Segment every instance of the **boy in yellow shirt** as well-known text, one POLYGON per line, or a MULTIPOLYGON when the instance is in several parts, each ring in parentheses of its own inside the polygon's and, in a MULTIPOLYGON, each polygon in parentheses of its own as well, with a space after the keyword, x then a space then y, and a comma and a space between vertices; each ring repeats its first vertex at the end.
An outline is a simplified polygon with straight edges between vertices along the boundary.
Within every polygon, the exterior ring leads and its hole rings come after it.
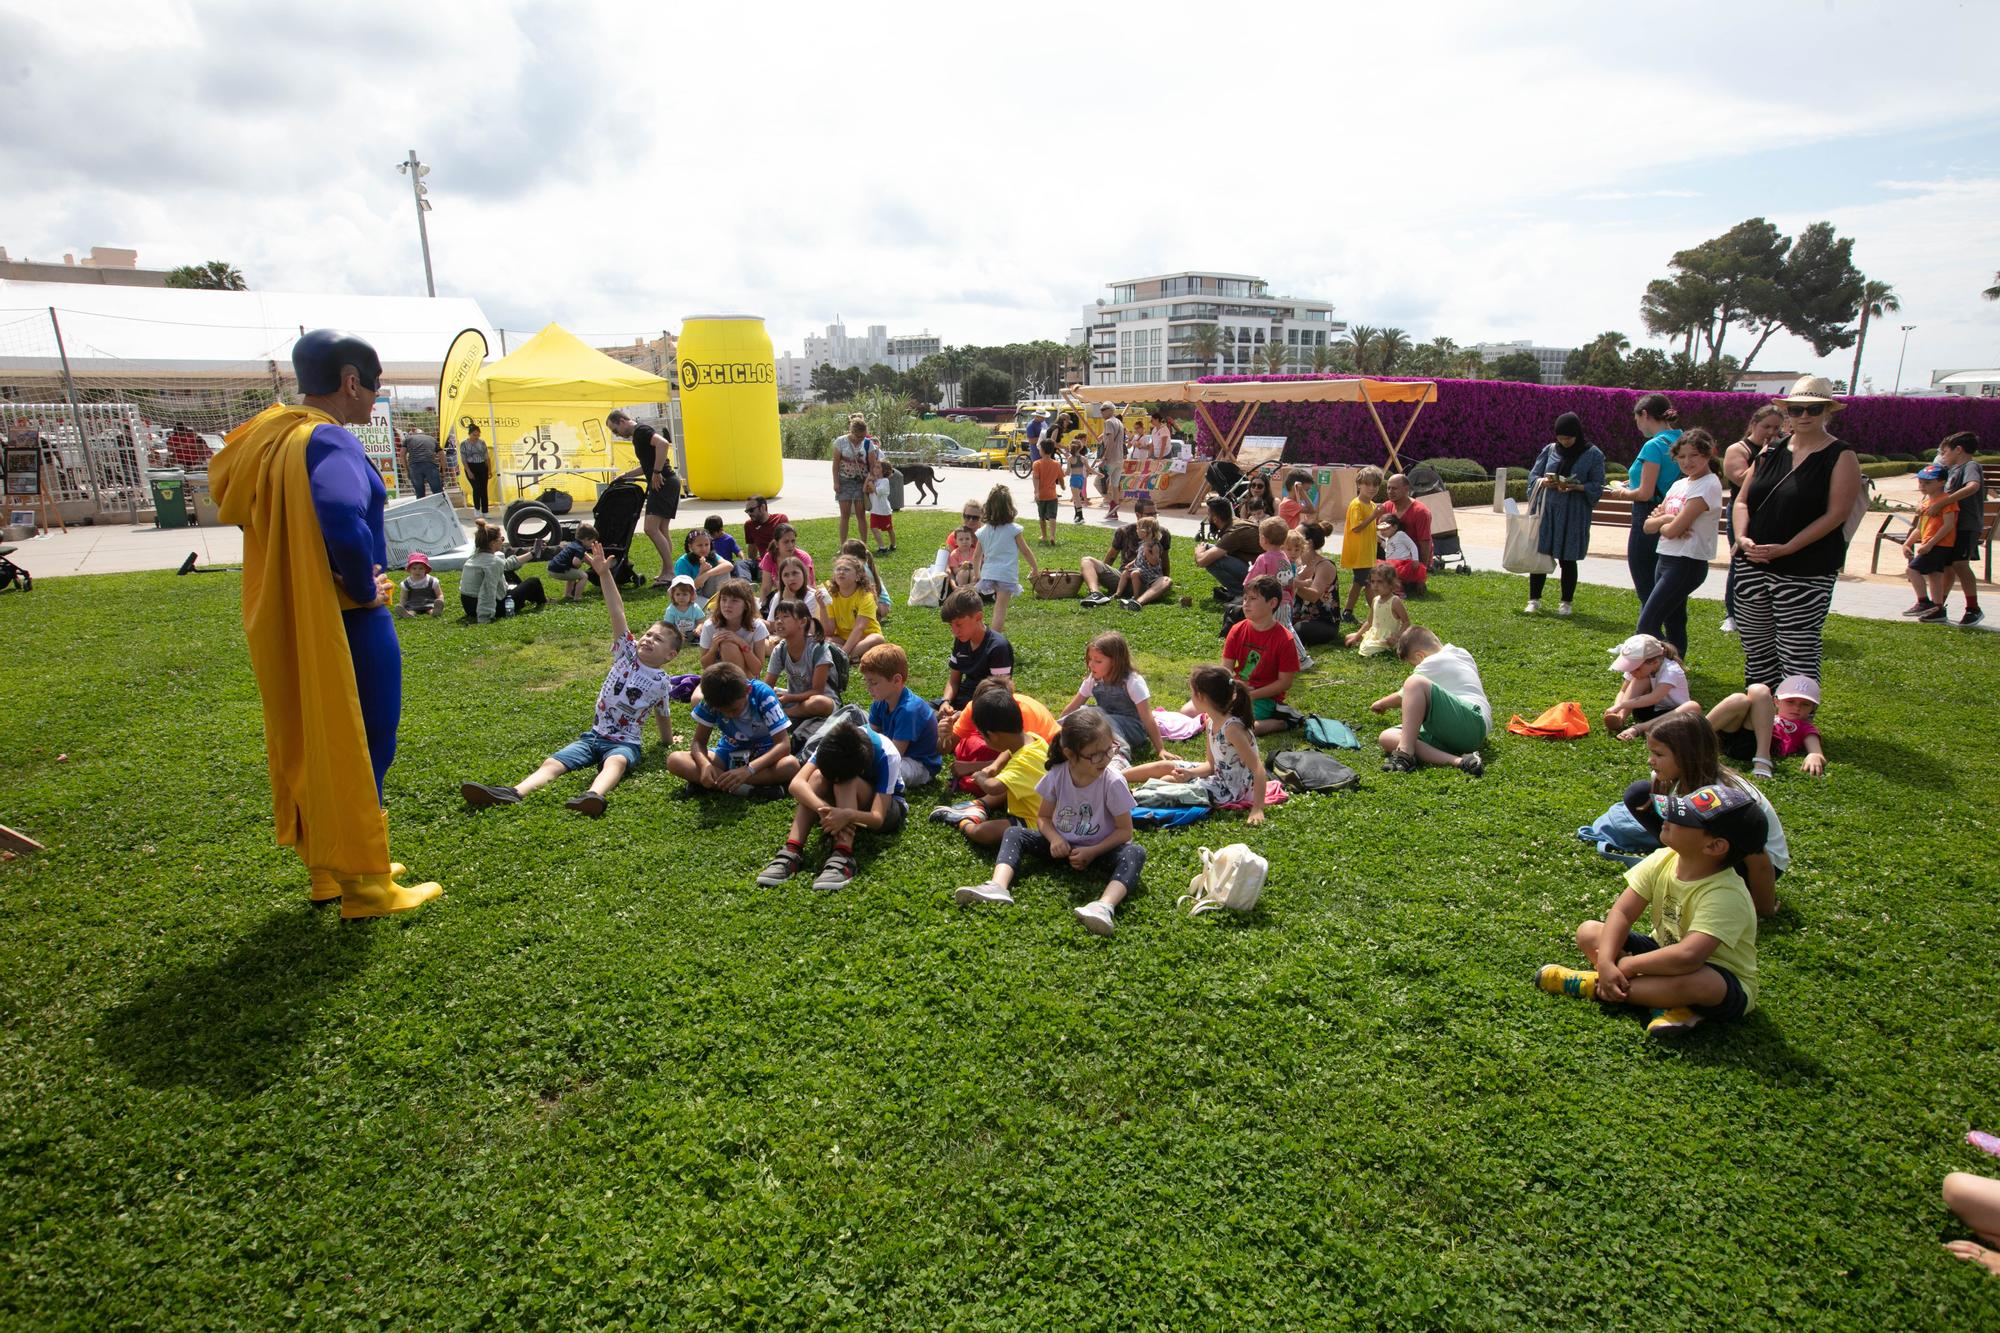
POLYGON ((1356 626, 1360 623, 1354 611, 1357 600, 1363 597, 1366 584, 1377 561, 1378 538, 1376 497, 1384 482, 1381 468, 1367 465, 1356 473, 1356 496, 1350 501, 1345 518, 1340 565, 1349 575, 1349 588, 1342 614, 1344 623, 1356 626))
POLYGON ((1046 772, 1049 743, 1041 736, 1026 731, 1022 708, 1014 695, 1002 687, 978 692, 969 709, 975 726, 998 755, 971 777, 979 796, 966 805, 936 807, 931 819, 956 826, 974 845, 997 847, 1011 826, 1034 827, 1040 801, 1036 788, 1046 772))
POLYGON ((1765 847, 1768 823, 1755 797, 1734 786, 1715 784, 1678 796, 1655 796, 1655 807, 1663 821, 1659 836, 1664 846, 1626 873, 1626 887, 1604 920, 1582 922, 1575 935, 1577 946, 1596 965, 1594 971, 1544 965, 1536 974, 1536 986, 1549 992, 1650 1009, 1647 1035, 1657 1037, 1684 1031, 1707 1019, 1736 1020, 1754 1008, 1757 994, 1756 910, 1738 867, 1765 847), (1655 933, 1651 936, 1631 930, 1634 923, 1650 909, 1655 933))

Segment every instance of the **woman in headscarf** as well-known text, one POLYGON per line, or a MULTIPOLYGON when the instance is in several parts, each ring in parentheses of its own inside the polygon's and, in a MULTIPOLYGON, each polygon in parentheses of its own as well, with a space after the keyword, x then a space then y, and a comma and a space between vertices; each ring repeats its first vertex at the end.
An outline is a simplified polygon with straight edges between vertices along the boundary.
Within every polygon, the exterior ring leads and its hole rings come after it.
MULTIPOLYGON (((1529 473, 1530 496, 1539 502, 1538 551, 1557 560, 1560 571, 1559 616, 1570 616, 1578 574, 1578 564, 1587 551, 1592 510, 1605 486, 1605 459, 1600 449, 1587 441, 1578 415, 1564 412, 1554 424, 1554 440, 1542 449, 1529 473)), ((1543 572, 1529 575, 1530 595, 1524 613, 1537 614, 1547 575, 1543 572)))

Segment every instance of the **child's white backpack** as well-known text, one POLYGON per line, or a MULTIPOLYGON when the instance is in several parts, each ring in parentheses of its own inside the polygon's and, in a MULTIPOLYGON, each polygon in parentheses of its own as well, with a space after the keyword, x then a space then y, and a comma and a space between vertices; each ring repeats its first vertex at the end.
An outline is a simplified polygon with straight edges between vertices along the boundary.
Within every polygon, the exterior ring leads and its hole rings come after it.
POLYGON ((1177 906, 1191 903, 1190 916, 1221 908, 1247 913, 1257 904, 1268 873, 1268 861, 1242 843, 1235 843, 1215 852, 1205 847, 1199 849, 1204 869, 1190 881, 1190 892, 1177 900, 1177 906))
POLYGON ((941 571, 930 568, 914 570, 908 604, 913 607, 937 607, 947 583, 947 576, 941 571))

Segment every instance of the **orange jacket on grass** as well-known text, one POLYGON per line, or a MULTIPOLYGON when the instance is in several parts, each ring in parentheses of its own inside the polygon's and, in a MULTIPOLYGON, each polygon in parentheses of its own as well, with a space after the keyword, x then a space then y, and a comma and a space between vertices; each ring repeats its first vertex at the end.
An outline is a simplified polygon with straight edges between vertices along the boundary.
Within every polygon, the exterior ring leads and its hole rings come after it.
POLYGON ((276 840, 295 848, 308 866, 344 876, 386 874, 390 862, 342 613, 359 605, 343 592, 331 566, 313 500, 306 464, 306 446, 315 427, 336 422, 322 411, 279 404, 234 429, 209 468, 210 485, 223 521, 244 529, 243 618, 252 666, 262 695, 276 840))

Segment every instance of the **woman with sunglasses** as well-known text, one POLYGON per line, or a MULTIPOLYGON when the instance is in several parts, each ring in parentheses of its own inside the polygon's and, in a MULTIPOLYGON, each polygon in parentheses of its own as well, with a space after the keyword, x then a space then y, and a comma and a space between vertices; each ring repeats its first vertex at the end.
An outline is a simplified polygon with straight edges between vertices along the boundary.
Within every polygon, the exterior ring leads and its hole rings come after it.
POLYGON ((1671 452, 1682 433, 1675 423, 1679 416, 1666 395, 1654 392, 1642 395, 1634 404, 1634 421, 1640 433, 1647 437, 1633 461, 1626 487, 1605 487, 1601 498, 1628 501, 1632 504, 1627 554, 1628 567, 1638 599, 1643 604, 1652 592, 1657 562, 1658 535, 1644 525, 1681 474, 1671 452))
POLYGON ((1830 382, 1821 376, 1801 377, 1788 396, 1774 401, 1785 410, 1790 439, 1764 449, 1739 493, 1734 514, 1735 548, 1743 562, 1737 578, 1735 619, 1745 654, 1745 682, 1774 687, 1790 675, 1820 678, 1823 626, 1838 575, 1844 566, 1848 541, 1845 525, 1864 489, 1862 474, 1851 446, 1830 433, 1831 417, 1845 406, 1834 399, 1830 382))

